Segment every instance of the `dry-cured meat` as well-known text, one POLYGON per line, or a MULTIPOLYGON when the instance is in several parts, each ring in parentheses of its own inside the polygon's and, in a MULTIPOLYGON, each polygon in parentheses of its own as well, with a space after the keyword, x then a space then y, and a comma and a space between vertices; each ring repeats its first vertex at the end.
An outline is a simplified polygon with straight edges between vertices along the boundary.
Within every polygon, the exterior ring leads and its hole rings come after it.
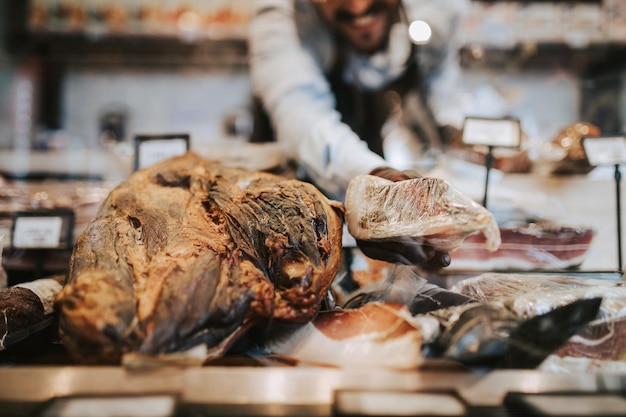
POLYGON ((474 270, 518 270, 523 271, 539 269, 547 270, 566 269, 580 266, 584 261, 593 241, 596 232, 592 227, 578 226, 563 226, 552 224, 530 224, 524 226, 506 227, 500 226, 501 238, 502 242, 497 251, 490 252, 485 249, 485 237, 479 234, 474 234, 467 237, 455 253, 450 265, 451 269, 474 270))
POLYGON ((570 225, 561 223, 557 220, 549 218, 534 210, 506 205, 508 206, 491 207, 490 211, 495 217, 500 229, 501 243, 496 251, 487 251, 485 247, 485 238, 477 232, 467 237, 455 252, 449 269, 463 270, 467 271, 476 270, 482 271, 493 270, 503 271, 560 270, 577 267, 583 263, 589 251, 596 233, 594 228, 584 224, 570 225))
POLYGON ((602 299, 597 297, 588 299, 578 299, 564 305, 558 306, 547 312, 529 318, 521 316, 500 302, 473 303, 432 311, 429 315, 437 317, 445 328, 432 347, 433 355, 457 361, 467 365, 491 368, 506 368, 529 369, 537 367, 549 356, 566 344, 569 338, 587 326, 597 315, 602 299))
POLYGON ((323 311, 312 321, 267 343, 268 351, 311 365, 314 364, 327 366, 405 369, 414 369, 423 362, 423 356, 421 352, 423 336, 422 325, 411 315, 406 306, 400 304, 374 301, 353 309, 323 311))
POLYGON ((1 351, 52 325, 54 317, 53 310, 53 303, 56 296, 61 290, 65 277, 61 275, 57 275, 14 285, 7 288, 0 289, 0 351, 1 351))
POLYGON ((68 281, 55 303, 62 340, 71 356, 77 361, 91 363, 117 363, 127 353, 150 355, 184 351, 204 344, 209 350, 206 357, 217 356, 251 324, 263 320, 306 322, 315 316, 340 264, 343 205, 325 198, 313 185, 270 174, 231 167, 188 153, 137 172, 111 191, 95 219, 78 238, 72 256, 68 281))
POLYGON ((521 317, 527 318, 536 316, 581 299, 601 298, 602 302, 596 317, 558 350, 555 354, 561 357, 569 357, 604 360, 623 360, 626 354, 626 340, 624 336, 626 328, 626 288, 621 281, 602 279, 590 279, 560 275, 522 274, 486 273, 462 281, 452 287, 453 290, 474 298, 482 302, 500 302, 521 317))
POLYGON ((422 239, 424 243, 444 252, 451 252, 458 248, 465 238, 473 233, 480 231, 486 236, 485 247, 493 252, 500 246, 500 235, 498 226, 494 217, 489 211, 449 185, 445 180, 438 178, 417 178, 395 182, 371 175, 362 175, 354 178, 350 183, 346 193, 346 220, 350 234, 361 240, 384 240, 407 236, 422 239))

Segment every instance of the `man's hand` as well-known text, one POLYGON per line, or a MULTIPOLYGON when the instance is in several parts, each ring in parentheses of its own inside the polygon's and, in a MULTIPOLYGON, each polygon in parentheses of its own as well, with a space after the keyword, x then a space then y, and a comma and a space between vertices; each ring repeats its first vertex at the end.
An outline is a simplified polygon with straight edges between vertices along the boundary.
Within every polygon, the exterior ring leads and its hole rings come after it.
MULTIPOLYGON (((435 270, 449 265, 451 261, 450 255, 446 252, 436 251, 432 246, 424 245, 420 238, 405 237, 401 237, 393 240, 376 241, 372 240, 357 240, 357 244, 360 250, 368 257, 389 262, 402 264, 419 266, 425 269, 435 270)), ((422 177, 418 172, 410 170, 401 171, 388 167, 379 167, 369 173, 395 182, 422 177)))
POLYGON ((392 240, 376 241, 357 240, 357 244, 360 250, 368 257, 389 262, 402 264, 419 266, 425 269, 437 269, 448 266, 451 261, 450 255, 446 252, 441 252, 437 251, 431 246, 424 245, 417 240, 409 237, 404 237, 392 240))
POLYGON ((387 167, 379 167, 372 170, 369 174, 376 176, 395 182, 410 179, 418 178, 423 177, 417 171, 411 170, 406 170, 400 171, 393 168, 387 167))

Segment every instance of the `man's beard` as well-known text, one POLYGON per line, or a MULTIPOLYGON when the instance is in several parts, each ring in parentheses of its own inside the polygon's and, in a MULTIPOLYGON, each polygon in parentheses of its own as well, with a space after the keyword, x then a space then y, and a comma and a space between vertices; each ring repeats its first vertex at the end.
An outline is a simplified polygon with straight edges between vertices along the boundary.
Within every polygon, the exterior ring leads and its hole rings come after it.
MULTIPOLYGON (((355 15, 347 10, 343 9, 338 9, 335 13, 334 18, 335 26, 338 30, 339 35, 350 45, 360 53, 373 54, 381 50, 385 49, 388 44, 391 25, 399 19, 398 6, 382 1, 374 1, 366 11, 358 15, 355 15), (381 16, 385 16, 385 26, 383 36, 378 40, 376 44, 364 47, 355 43, 351 36, 347 34, 348 30, 346 26, 354 24, 358 19, 366 18, 370 16, 378 19, 381 16)), ((367 32, 359 35, 360 43, 368 44, 376 40, 371 38, 377 34, 367 32)))

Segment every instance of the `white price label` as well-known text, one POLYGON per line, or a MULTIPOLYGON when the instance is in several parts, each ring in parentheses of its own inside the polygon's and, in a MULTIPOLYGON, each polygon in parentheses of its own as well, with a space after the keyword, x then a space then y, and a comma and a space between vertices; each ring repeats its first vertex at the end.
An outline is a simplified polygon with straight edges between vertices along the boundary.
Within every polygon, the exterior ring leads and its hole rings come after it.
POLYGON ((622 136, 617 136, 613 137, 607 137, 587 138, 583 139, 583 146, 589 163, 594 166, 605 165, 617 165, 626 163, 626 137, 622 136))
POLYGON ((139 163, 138 170, 152 165, 158 162, 186 153, 188 149, 188 142, 184 139, 155 139, 141 142, 138 149, 139 155, 139 163))
POLYGON ((463 143, 470 145, 479 145, 505 147, 518 147, 521 142, 521 131, 518 119, 494 119, 472 118, 466 118, 463 127, 462 139, 463 143))
POLYGON ((13 240, 13 246, 17 248, 59 248, 63 221, 62 217, 17 217, 15 221, 13 240))
POLYGON ((173 417, 176 413, 176 397, 169 395, 152 395, 148 394, 143 396, 113 397, 61 397, 54 399, 50 405, 40 415, 43 417, 109 417, 114 416, 137 417, 173 417))

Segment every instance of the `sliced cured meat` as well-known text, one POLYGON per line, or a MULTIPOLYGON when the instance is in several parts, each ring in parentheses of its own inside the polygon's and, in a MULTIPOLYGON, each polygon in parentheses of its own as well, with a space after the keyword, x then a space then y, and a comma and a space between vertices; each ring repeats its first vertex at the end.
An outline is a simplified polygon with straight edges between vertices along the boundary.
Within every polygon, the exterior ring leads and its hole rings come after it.
POLYGON ((89 363, 118 363, 126 353, 149 355, 185 351, 201 345, 208 347, 208 356, 218 356, 252 323, 264 320, 306 322, 314 317, 340 265, 343 205, 326 199, 313 185, 269 174, 230 167, 188 153, 137 172, 111 191, 95 219, 78 238, 72 255, 68 280, 55 302, 62 341, 75 361, 89 363))
POLYGON ((588 227, 582 227, 560 226, 552 224, 530 224, 525 226, 505 227, 500 227, 502 243, 496 251, 491 252, 485 249, 486 238, 478 232, 467 237, 456 251, 449 269, 474 270, 502 270, 566 269, 579 266, 583 263, 595 235, 595 229, 588 227))
POLYGON ((323 311, 315 319, 294 331, 267 344, 267 348, 273 353, 285 356, 309 364, 343 367, 391 368, 396 369, 414 369, 424 361, 421 353, 422 341, 422 333, 421 328, 404 305, 382 302, 370 302, 358 308, 341 310, 323 311))
POLYGON ((494 217, 489 211, 448 184, 445 180, 438 178, 418 178, 395 182, 371 175, 363 175, 354 178, 350 183, 346 195, 346 220, 350 234, 360 240, 384 240, 406 236, 423 239, 424 243, 444 252, 452 252, 471 234, 480 231, 486 236, 484 244, 488 251, 494 251, 500 246, 500 235, 498 226, 494 217))

